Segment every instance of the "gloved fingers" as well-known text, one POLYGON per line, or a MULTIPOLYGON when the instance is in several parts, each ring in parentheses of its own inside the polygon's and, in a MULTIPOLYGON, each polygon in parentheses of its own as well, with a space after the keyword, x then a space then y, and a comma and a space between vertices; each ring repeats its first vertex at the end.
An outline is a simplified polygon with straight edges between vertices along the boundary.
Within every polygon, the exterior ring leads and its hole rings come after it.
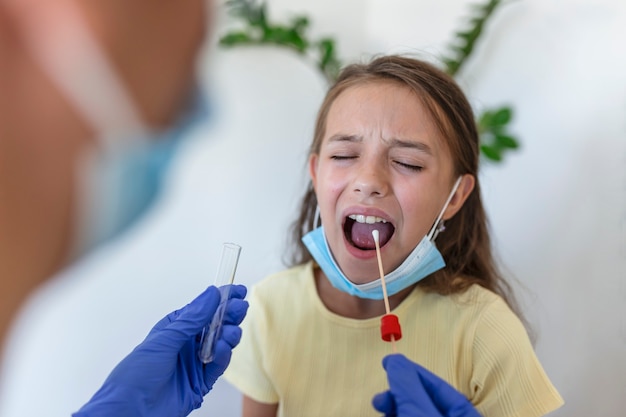
POLYGON ((220 339, 226 342, 231 348, 231 349, 238 345, 241 339, 242 331, 240 327, 233 325, 228 325, 224 324, 222 327, 220 339))
MULTIPOLYGON (((239 301, 235 302, 235 300, 243 300, 247 293, 247 289, 244 285, 232 284, 230 286, 228 307, 227 307, 224 318, 224 322, 232 324, 240 324, 245 316, 247 309, 247 302, 243 304, 239 301), (232 307, 230 303, 234 303, 232 307)), ((154 325, 149 334, 149 335, 168 326, 172 322, 176 320, 181 313, 197 302, 202 302, 197 299, 203 300, 207 297, 214 298, 214 296, 208 296, 207 293, 213 291, 214 286, 211 286, 190 303, 180 309, 171 312, 154 325)))
MULTIPOLYGON (((418 371, 419 365, 411 361, 402 354, 390 354, 383 358, 383 366, 387 373, 390 386, 393 392, 393 387, 401 388, 410 386, 420 382, 418 379, 419 377, 418 371)), ((422 391, 424 390, 420 383, 418 384, 422 391)))
POLYGON ((390 391, 385 391, 374 396, 372 402, 373 407, 378 411, 385 414, 385 416, 392 416, 396 415, 396 405, 393 396, 390 391))
POLYGON ((217 379, 226 369, 230 361, 232 354, 232 349, 230 345, 222 339, 218 339, 215 344, 213 352, 213 360, 204 366, 205 378, 208 381, 217 379))
POLYGON ((466 397, 449 384, 444 380, 420 365, 409 360, 402 355, 396 354, 389 355, 383 359, 383 364, 388 374, 391 391, 395 392, 402 389, 402 386, 413 386, 415 390, 414 395, 417 402, 424 405, 428 404, 442 414, 447 416, 480 417, 480 415, 466 397), (409 380, 413 380, 412 384, 409 380))
POLYGON ((426 369, 420 366, 419 373, 424 387, 431 397, 436 407, 441 410, 446 410, 447 415, 453 416, 474 417, 480 417, 480 415, 466 397, 445 381, 426 369))
POLYGON ((214 286, 210 286, 202 293, 187 305, 178 311, 173 312, 170 316, 173 320, 170 326, 177 323, 181 323, 181 329, 184 323, 189 323, 192 328, 197 328, 197 331, 192 331, 194 335, 199 332, 202 328, 210 322, 216 311, 219 305, 220 299, 220 294, 218 289, 214 286))
POLYGON ((410 413, 415 414, 418 410, 424 414, 417 414, 415 415, 436 416, 446 415, 434 404, 430 394, 425 389, 422 383, 419 372, 422 367, 411 361, 401 354, 391 354, 383 358, 383 365, 387 373, 387 377, 391 393, 394 397, 397 409, 399 413, 404 414, 410 409, 410 413))
POLYGON ((149 336, 152 340, 158 339, 161 344, 170 346, 173 350, 179 350, 188 341, 196 337, 211 320, 217 309, 220 299, 220 295, 219 290, 212 285, 186 306, 179 310, 172 312, 158 323, 149 336))
POLYGON ((454 394, 453 397, 460 395, 458 392, 445 381, 437 376, 426 369, 416 364, 417 369, 423 384, 427 392, 432 393, 437 392, 444 393, 449 396, 450 394, 454 394))
POLYGON ((218 306, 220 301, 220 293, 217 287, 213 286, 210 286, 180 311, 178 315, 179 317, 185 314, 195 315, 207 318, 206 323, 209 323, 218 306))
POLYGON ((229 324, 240 325, 246 315, 249 306, 247 301, 240 299, 235 298, 228 300, 224 314, 223 319, 223 323, 229 324))
MULTIPOLYGON (((149 334, 151 334, 166 327, 174 321, 176 321, 182 312, 199 304, 202 305, 209 301, 208 306, 210 310, 215 299, 215 286, 210 286, 205 290, 191 302, 182 308, 173 311, 164 317, 155 324, 149 334)), ((239 298, 239 296, 242 292, 244 297, 247 289, 242 285, 237 285, 237 287, 243 287, 243 291, 241 288, 234 290, 235 297, 239 298)), ((219 295, 217 300, 219 303, 219 295)), ((210 317, 213 317, 212 313, 210 317)))
POLYGON ((247 289, 244 285, 236 284, 231 284, 230 288, 229 299, 244 299, 247 293, 247 289))
POLYGON ((382 361, 383 367, 387 371, 387 367, 391 364, 396 363, 407 366, 408 365, 415 365, 415 363, 411 361, 403 355, 399 353, 393 353, 395 354, 390 354, 384 357, 382 361))

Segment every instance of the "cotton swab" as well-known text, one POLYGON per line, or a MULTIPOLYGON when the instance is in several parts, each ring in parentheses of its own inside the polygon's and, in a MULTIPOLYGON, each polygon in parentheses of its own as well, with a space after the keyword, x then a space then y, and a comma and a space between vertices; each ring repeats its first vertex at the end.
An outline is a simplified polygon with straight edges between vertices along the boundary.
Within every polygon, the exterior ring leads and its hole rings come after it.
POLYGON ((382 260, 380 250, 379 235, 379 231, 375 229, 372 233, 375 245, 380 277, 382 283, 383 295, 386 313, 381 319, 381 336, 384 341, 391 341, 392 345, 392 349, 395 354, 397 351, 395 341, 401 339, 402 335, 398 317, 390 312, 390 308, 387 291, 385 277, 382 264, 382 260))
POLYGON ((386 286, 385 278, 382 264, 382 260, 380 251, 379 236, 379 231, 375 229, 372 232, 373 238, 375 243, 378 266, 380 278, 382 282, 382 286, 384 298, 386 313, 390 315, 390 308, 386 286))

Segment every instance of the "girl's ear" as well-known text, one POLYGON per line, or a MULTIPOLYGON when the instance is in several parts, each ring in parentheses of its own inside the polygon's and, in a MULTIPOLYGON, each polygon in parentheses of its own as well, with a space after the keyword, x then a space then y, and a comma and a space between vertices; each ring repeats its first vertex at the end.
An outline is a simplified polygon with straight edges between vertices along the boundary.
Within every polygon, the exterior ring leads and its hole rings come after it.
POLYGON ((461 179, 458 187, 454 194, 450 200, 449 204, 442 218, 443 220, 447 220, 453 217, 461 208, 473 190, 475 185, 475 177, 470 174, 464 174, 461 179))
POLYGON ((319 156, 318 154, 311 154, 309 157, 309 162, 308 166, 309 170, 309 174, 313 185, 314 190, 316 188, 317 178, 317 170, 318 166, 319 156))

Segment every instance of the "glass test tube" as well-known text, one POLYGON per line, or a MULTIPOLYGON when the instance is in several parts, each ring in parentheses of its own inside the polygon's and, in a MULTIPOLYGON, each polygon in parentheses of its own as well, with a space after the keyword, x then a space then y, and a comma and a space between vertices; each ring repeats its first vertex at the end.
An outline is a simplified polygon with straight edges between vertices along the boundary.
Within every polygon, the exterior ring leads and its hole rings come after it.
POLYGON ((205 364, 211 362, 213 358, 215 343, 220 338, 223 318, 230 292, 231 284, 233 283, 240 252, 242 247, 233 243, 224 243, 216 277, 214 285, 217 286, 220 292, 220 303, 210 324, 203 329, 201 340, 201 347, 199 353, 200 360, 205 364))

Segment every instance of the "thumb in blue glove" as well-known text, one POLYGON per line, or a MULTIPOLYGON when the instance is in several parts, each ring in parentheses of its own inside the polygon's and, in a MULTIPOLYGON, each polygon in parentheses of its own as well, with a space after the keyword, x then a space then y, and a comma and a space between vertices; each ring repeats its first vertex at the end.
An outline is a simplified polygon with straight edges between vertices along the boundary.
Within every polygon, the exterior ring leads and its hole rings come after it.
POLYGON ((219 305, 220 295, 218 288, 212 286, 183 308, 169 314, 156 324, 142 343, 117 365, 92 399, 72 416, 76 417, 98 416, 135 417, 147 416, 154 417, 183 417, 201 405, 203 398, 210 390, 218 377, 222 375, 230 361, 232 350, 240 341, 242 331, 238 326, 246 315, 248 304, 244 299, 247 289, 241 285, 232 285, 225 311, 221 335, 215 345, 213 362, 205 365, 198 358, 201 330, 209 324, 219 305))
POLYGON ((375 396, 373 400, 373 405, 376 410, 383 413, 388 417, 394 416, 403 417, 482 417, 465 397, 445 381, 418 364, 411 361, 401 354, 387 355, 383 360, 383 366, 386 371, 390 389, 375 396))

